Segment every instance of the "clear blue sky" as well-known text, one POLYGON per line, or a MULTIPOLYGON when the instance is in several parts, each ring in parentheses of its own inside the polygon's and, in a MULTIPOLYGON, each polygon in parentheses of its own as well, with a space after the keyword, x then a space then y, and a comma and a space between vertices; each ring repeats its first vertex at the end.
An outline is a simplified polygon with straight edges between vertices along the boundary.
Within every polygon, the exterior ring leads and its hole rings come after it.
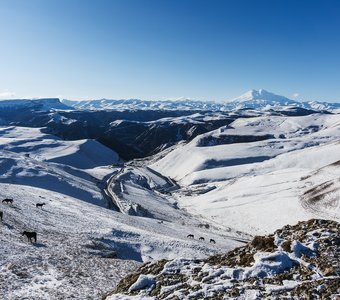
POLYGON ((131 98, 154 99, 185 97, 212 100, 230 99, 252 88, 261 88, 290 97, 297 92, 303 100, 317 100, 340 101, 340 1, 324 0, 220 0, 80 0, 0 0, 0 97, 50 97, 59 96, 65 98, 131 98))

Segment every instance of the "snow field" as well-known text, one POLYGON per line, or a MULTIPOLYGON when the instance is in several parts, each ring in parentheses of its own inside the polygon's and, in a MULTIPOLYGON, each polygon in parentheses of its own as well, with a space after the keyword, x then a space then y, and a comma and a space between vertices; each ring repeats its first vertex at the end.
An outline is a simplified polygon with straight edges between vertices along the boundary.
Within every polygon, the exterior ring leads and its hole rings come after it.
POLYGON ((189 143, 181 145, 157 161, 153 161, 150 167, 163 174, 178 180, 182 188, 172 193, 180 207, 197 216, 201 216, 211 221, 252 234, 262 234, 271 232, 287 223, 291 224, 314 217, 321 217, 336 220, 340 219, 339 201, 333 200, 332 204, 320 202, 312 207, 302 199, 304 194, 307 190, 328 180, 334 180, 334 188, 326 195, 335 199, 340 187, 337 178, 337 172, 315 172, 340 160, 340 115, 328 115, 316 114, 300 117, 263 116, 252 118, 239 119, 232 123, 228 129, 213 131, 199 136, 189 143), (276 137, 265 140, 241 143, 223 144, 218 144, 220 140, 226 139, 230 135, 238 137, 247 136, 254 136, 268 134, 276 137), (211 144, 201 147, 201 141, 208 138, 212 141, 217 140, 217 145, 211 144), (209 191, 204 193, 199 190, 209 191))
POLYGON ((128 178, 132 177, 132 186, 125 185, 130 197, 129 201, 138 198, 145 207, 152 212, 156 212, 157 206, 161 207, 158 218, 132 216, 106 209, 109 199, 103 196, 101 188, 103 182, 116 170, 105 165, 108 161, 117 162, 117 155, 103 146, 89 141, 63 141, 52 136, 43 134, 40 129, 7 127, 1 129, 0 146, 0 199, 9 198, 14 200, 13 204, 0 204, 0 209, 4 215, 3 221, 0 225, 0 299, 98 299, 106 292, 112 290, 120 279, 142 262, 161 258, 190 257, 205 257, 211 254, 231 249, 241 243, 219 234, 219 229, 210 230, 197 227, 199 220, 193 220, 189 214, 181 213, 164 199, 137 183, 147 183, 152 187, 161 185, 166 181, 149 170, 138 173, 130 172, 128 178), (216 245, 186 238, 192 232, 196 235, 213 236, 217 242, 216 245), (20 234, 24 231, 37 231, 37 242, 32 244, 28 242, 26 237, 20 234), (99 167, 88 169, 76 168, 85 161, 99 167), (36 208, 36 203, 47 203, 43 208, 36 208))

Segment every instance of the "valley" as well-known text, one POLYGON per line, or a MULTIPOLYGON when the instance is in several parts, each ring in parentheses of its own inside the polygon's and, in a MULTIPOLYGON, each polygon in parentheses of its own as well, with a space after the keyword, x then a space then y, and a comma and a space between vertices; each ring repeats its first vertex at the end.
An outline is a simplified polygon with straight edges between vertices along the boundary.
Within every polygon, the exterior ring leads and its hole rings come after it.
POLYGON ((340 17, 340 1, 253 0, 223 1, 191 0, 0 0, 0 300, 340 300, 340 17))
POLYGON ((242 242, 232 238, 244 237, 241 233, 233 232, 225 236, 218 226, 206 229, 200 226, 202 221, 179 209, 151 189, 148 185, 159 186, 166 185, 162 178, 155 176, 146 178, 142 171, 135 169, 122 174, 126 178, 128 197, 119 197, 120 207, 125 205, 126 211, 117 212, 108 208, 112 206, 102 190, 110 174, 119 172, 120 168, 111 166, 119 162, 116 153, 93 141, 63 141, 54 136, 43 134, 39 128, 3 127, 0 140, 1 148, 0 164, 1 168, 1 198, 13 198, 13 204, 0 203, 3 219, 1 226, 1 273, 1 298, 6 299, 46 299, 47 295, 55 299, 96 299, 113 288, 123 276, 127 274, 140 263, 165 257, 170 259, 179 256, 200 257, 234 248, 242 242), (216 245, 186 238, 189 233, 217 240, 216 245), (21 233, 25 230, 37 232, 37 242, 31 245, 21 233), (36 208, 36 203, 47 203, 43 208, 36 208), (90 150, 86 147, 90 143, 90 150))
MULTIPOLYGON (((160 109, 157 102, 143 110, 127 110, 124 102, 120 103, 120 110, 95 109, 66 106, 73 103, 54 101, 26 102, 0 108, 0 194, 2 199, 13 199, 13 203, 0 203, 0 209, 3 213, 0 238, 0 275, 1 299, 100 299, 112 292, 122 279, 144 263, 162 261, 174 261, 174 266, 165 270, 188 264, 191 268, 202 267, 209 257, 216 257, 246 244, 258 235, 268 235, 285 226, 320 218, 330 220, 335 223, 340 221, 339 180, 340 116, 335 109, 327 111, 295 106, 276 97, 272 106, 268 108, 269 99, 246 109, 234 102, 235 108, 228 110, 208 110, 201 104, 185 106, 182 110, 160 109), (37 242, 30 244, 22 231, 37 231, 37 242), (42 208, 37 208, 36 203, 46 203, 42 208)), ((149 296, 145 291, 147 285, 130 294, 125 290, 118 290, 126 296, 112 294, 109 299, 132 299, 149 296)), ((258 95, 269 95, 262 92, 245 95, 238 103, 258 103, 258 95)), ((222 273, 235 271, 224 269, 222 273)))

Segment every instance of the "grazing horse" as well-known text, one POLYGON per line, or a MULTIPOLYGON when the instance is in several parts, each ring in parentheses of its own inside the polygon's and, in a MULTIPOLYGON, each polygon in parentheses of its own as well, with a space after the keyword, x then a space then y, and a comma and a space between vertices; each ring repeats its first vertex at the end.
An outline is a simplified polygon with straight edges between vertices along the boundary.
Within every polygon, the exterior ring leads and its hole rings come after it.
POLYGON ((2 202, 3 203, 8 203, 6 204, 11 203, 12 204, 13 203, 13 199, 11 199, 5 198, 7 199, 3 199, 2 202))
POLYGON ((25 231, 22 233, 22 237, 24 235, 28 238, 28 242, 29 240, 32 244, 32 237, 34 240, 36 244, 37 240, 37 233, 35 232, 31 232, 25 231))
POLYGON ((206 239, 204 237, 200 237, 199 239, 200 241, 204 241, 206 239))
POLYGON ((46 205, 46 203, 37 203, 36 206, 36 208, 41 207, 39 208, 43 208, 43 205, 46 205))
POLYGON ((214 239, 210 239, 210 243, 216 244, 216 241, 214 239))
POLYGON ((187 237, 187 238, 191 238, 194 239, 194 235, 193 234, 189 234, 187 237))
POLYGON ((0 211, 0 216, 1 222, 3 219, 3 213, 4 212, 0 211))

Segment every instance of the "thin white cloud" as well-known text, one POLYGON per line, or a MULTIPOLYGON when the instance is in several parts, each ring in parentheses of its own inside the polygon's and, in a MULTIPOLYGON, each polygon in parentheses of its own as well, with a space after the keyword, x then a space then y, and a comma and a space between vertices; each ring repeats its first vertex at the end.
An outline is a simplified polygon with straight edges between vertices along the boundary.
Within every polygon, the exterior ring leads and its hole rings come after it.
POLYGON ((2 90, 4 91, 0 91, 0 99, 5 99, 12 98, 16 95, 15 92, 12 92, 8 90, 2 90))
POLYGON ((296 99, 297 98, 301 95, 299 93, 295 93, 291 96, 296 99))

